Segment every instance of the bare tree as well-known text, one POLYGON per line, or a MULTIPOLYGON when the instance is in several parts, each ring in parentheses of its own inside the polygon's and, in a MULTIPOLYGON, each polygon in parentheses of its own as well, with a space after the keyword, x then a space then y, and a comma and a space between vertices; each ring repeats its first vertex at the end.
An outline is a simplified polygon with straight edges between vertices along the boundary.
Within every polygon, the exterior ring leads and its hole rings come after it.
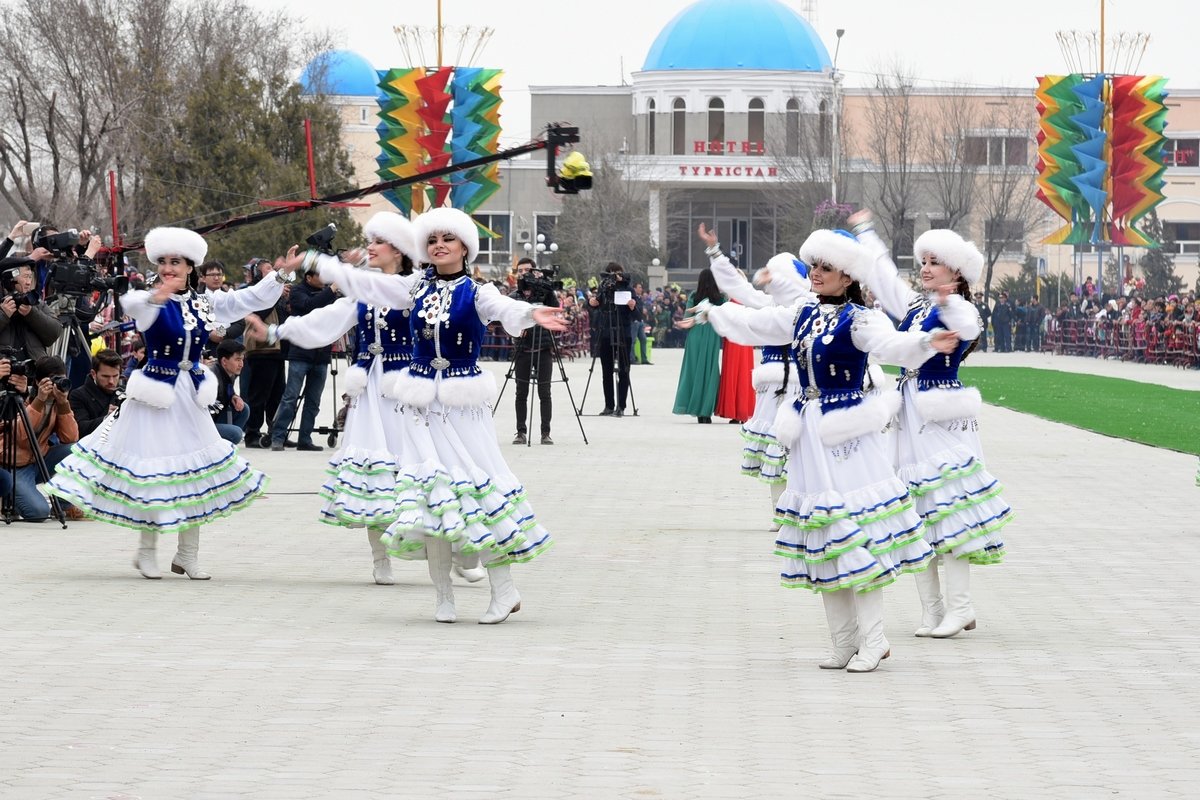
POLYGON ((984 224, 983 251, 985 259, 984 289, 985 301, 989 296, 996 264, 1005 253, 1024 253, 1031 228, 1047 214, 1036 195, 1034 160, 1035 149, 1032 145, 1031 133, 1035 127, 1034 110, 1027 100, 1021 99, 994 109, 983 121, 983 128, 992 134, 989 141, 989 165, 978 174, 976 193, 976 209, 984 224), (1000 154, 1000 158, 992 158, 990 154, 1000 154))
POLYGON ((645 182, 639 180, 631 160, 619 152, 619 143, 589 140, 590 152, 601 154, 592 156, 593 188, 574 197, 567 197, 553 232, 564 271, 581 285, 586 284, 588 277, 597 274, 610 261, 621 263, 627 271, 640 273, 658 253, 651 241, 648 193, 645 182))
POLYGON ((830 130, 825 116, 820 114, 798 114, 794 122, 795 130, 774 128, 767 133, 767 153, 777 172, 778 181, 765 183, 761 190, 764 202, 775 207, 778 227, 776 234, 778 248, 795 252, 811 231, 814 212, 818 205, 830 197, 830 130))
POLYGON ((0 59, 0 199, 25 218, 61 220, 68 224, 94 222, 103 214, 107 169, 118 173, 118 199, 131 229, 142 229, 159 210, 146 193, 147 180, 154 177, 148 166, 169 149, 170 125, 184 113, 188 98, 232 56, 258 80, 260 105, 266 115, 275 111, 297 66, 329 41, 323 34, 305 35, 298 22, 281 13, 259 13, 243 0, 204 0, 186 5, 182 0, 3 0, 0 33, 11 48, 27 47, 34 56, 0 59))
POLYGON ((921 147, 926 139, 923 120, 914 107, 913 96, 914 76, 908 69, 897 62, 885 72, 880 70, 866 106, 866 130, 862 131, 857 150, 871 158, 874 167, 864 178, 865 203, 875 209, 886 239, 897 252, 911 249, 910 222, 917 198, 917 166, 921 147))
POLYGON ((975 201, 976 180, 978 165, 969 152, 968 139, 971 132, 979 127, 979 109, 977 103, 966 98, 966 92, 952 91, 935 99, 928 117, 928 124, 924 126, 923 160, 928 164, 929 190, 943 213, 944 226, 956 230, 971 214, 975 201))

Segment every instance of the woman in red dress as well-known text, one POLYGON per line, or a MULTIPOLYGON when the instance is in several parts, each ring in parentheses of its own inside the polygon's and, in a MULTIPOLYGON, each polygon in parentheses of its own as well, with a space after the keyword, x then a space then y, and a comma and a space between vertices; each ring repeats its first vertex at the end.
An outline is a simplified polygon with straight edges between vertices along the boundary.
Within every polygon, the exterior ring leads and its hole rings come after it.
POLYGON ((755 363, 753 347, 744 345, 725 339, 722 344, 719 391, 715 415, 729 419, 730 424, 742 424, 753 415, 756 401, 756 395, 752 379, 752 375, 755 363))

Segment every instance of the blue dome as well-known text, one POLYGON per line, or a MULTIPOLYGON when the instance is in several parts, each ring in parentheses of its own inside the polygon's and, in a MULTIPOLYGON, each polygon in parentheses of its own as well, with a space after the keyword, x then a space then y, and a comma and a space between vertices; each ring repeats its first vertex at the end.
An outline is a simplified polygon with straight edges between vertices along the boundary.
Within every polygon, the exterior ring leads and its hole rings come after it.
POLYGON ((319 89, 329 95, 354 96, 368 96, 373 97, 378 94, 378 76, 376 71, 366 59, 356 53, 346 50, 333 50, 321 54, 314 58, 305 68, 299 79, 299 83, 304 87, 306 93, 311 93, 319 89), (319 79, 321 84, 318 88, 312 85, 313 81, 319 79))
POLYGON ((797 12, 778 0, 699 0, 683 10, 662 29, 649 51, 642 70, 769 70, 819 72, 831 69, 831 60, 825 47, 811 26, 797 12))

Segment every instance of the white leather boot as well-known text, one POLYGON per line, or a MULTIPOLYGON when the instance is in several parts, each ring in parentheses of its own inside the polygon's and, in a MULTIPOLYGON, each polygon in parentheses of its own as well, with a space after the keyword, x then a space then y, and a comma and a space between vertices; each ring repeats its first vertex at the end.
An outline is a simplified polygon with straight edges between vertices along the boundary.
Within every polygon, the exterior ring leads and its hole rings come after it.
POLYGON ((380 540, 383 530, 378 528, 368 527, 367 533, 373 556, 373 577, 376 584, 381 585, 394 585, 394 580, 391 567, 391 559, 387 552, 386 547, 380 540))
POLYGON ((452 559, 451 544, 445 540, 427 537, 425 545, 429 573, 436 591, 436 606, 434 618, 437 622, 452 623, 457 620, 451 576, 451 565, 452 559))
POLYGON ((974 630, 976 626, 976 616, 970 598, 970 564, 966 559, 956 558, 948 554, 944 558, 946 593, 946 614, 942 621, 930 634, 935 638, 950 638, 965 630, 974 630))
POLYGON ((510 565, 492 567, 487 570, 491 591, 491 601, 484 615, 478 620, 479 624, 497 624, 506 620, 510 614, 518 612, 521 606, 521 600, 511 576, 510 565))
POLYGON ((454 555, 455 563, 454 570, 461 577, 470 583, 476 583, 486 577, 486 570, 481 566, 479 553, 467 554, 457 553, 454 555))
POLYGON ((861 673, 874 671, 882 660, 890 656, 890 646, 883 633, 883 595, 881 589, 855 595, 859 638, 857 654, 852 658, 846 668, 848 673, 861 673))
POLYGON ((856 600, 854 590, 845 589, 821 594, 831 638, 831 654, 818 664, 820 669, 844 669, 857 652, 858 624, 855 609, 856 600))
POLYGON ((940 624, 945 614, 938 573, 938 566, 941 556, 937 556, 929 562, 928 568, 914 575, 922 607, 922 621, 920 627, 915 631, 914 636, 923 638, 930 637, 934 628, 940 624))
POLYGON ((172 572, 179 574, 186 574, 191 580, 208 580, 212 577, 198 568, 199 531, 199 527, 192 527, 181 530, 178 537, 178 548, 172 563, 172 572))
POLYGON ((781 496, 786 487, 786 483, 775 483, 770 484, 772 521, 769 527, 769 531, 779 531, 782 525, 773 519, 781 496))
POLYGON ((156 549, 158 534, 152 531, 142 531, 140 535, 140 542, 133 564, 145 579, 162 579, 162 574, 157 564, 156 549))

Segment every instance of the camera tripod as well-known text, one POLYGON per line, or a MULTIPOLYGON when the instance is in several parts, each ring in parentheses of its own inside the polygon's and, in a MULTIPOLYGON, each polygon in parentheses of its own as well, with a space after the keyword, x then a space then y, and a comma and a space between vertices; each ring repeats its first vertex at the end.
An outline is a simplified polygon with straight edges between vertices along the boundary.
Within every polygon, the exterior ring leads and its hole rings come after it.
POLYGON ((614 409, 620 409, 620 388, 622 365, 628 387, 628 400, 634 416, 639 416, 630 371, 630 352, 632 341, 626 342, 625 337, 617 330, 619 314, 612 298, 611 289, 606 295, 606 300, 601 299, 596 312, 602 315, 597 331, 603 326, 608 336, 608 344, 596 343, 591 347, 592 359, 584 392, 576 414, 581 414, 590 386, 600 348, 608 346, 613 370, 617 373, 614 400, 614 409))
MULTIPOLYGON (((535 403, 533 401, 535 386, 540 400, 540 347, 548 340, 551 356, 558 368, 561 382, 566 388, 573 412, 581 431, 585 445, 589 443, 583 426, 580 411, 576 409, 557 340, 553 333, 535 325, 515 342, 508 370, 493 409, 494 416, 510 379, 515 381, 522 380, 527 385, 528 410, 527 431, 532 435, 535 403), (523 352, 530 354, 530 373, 527 379, 514 378, 518 359, 523 352)), ((529 434, 526 446, 532 446, 533 436, 529 434)), ((547 382, 551 385, 556 382, 552 374, 547 382)))
MULTIPOLYGON (((39 446, 35 430, 30 422, 23 398, 5 382, 0 390, 0 429, 4 431, 2 454, 3 465, 0 469, 8 472, 11 487, 5 497, 1 498, 4 524, 9 525, 14 521, 16 514, 17 472, 19 468, 15 465, 17 449, 17 430, 14 423, 20 422, 30 448, 42 484, 50 480, 49 470, 39 446)), ((63 528, 67 528, 65 514, 57 497, 52 495, 49 499, 51 516, 58 520, 63 528)))

